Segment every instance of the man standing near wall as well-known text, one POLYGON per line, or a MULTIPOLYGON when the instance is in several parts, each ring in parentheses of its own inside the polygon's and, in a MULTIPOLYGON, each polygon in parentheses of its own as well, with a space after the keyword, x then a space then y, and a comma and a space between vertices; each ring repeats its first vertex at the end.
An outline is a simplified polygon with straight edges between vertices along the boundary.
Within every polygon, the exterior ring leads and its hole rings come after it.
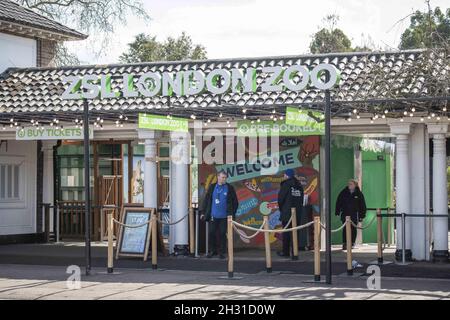
POLYGON ((230 214, 234 218, 239 205, 236 193, 233 186, 226 182, 228 175, 223 169, 217 173, 217 183, 210 185, 202 203, 201 212, 201 218, 209 222, 209 246, 211 250, 206 257, 210 258, 217 255, 217 232, 219 232, 220 259, 225 259, 226 246, 227 218, 230 214))

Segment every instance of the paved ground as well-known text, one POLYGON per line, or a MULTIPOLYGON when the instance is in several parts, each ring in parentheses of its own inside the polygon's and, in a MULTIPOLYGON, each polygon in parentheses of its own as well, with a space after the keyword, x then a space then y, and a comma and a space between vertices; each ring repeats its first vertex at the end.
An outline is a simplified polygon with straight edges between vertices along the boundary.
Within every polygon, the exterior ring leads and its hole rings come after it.
POLYGON ((321 283, 305 283, 312 277, 298 274, 292 274, 274 273, 268 276, 265 272, 254 274, 235 274, 243 278, 239 280, 219 279, 225 274, 221 272, 207 272, 168 270, 116 269, 114 275, 105 274, 102 269, 94 269, 91 276, 81 276, 81 289, 68 289, 66 280, 70 276, 66 272, 66 268, 61 266, 49 266, 15 265, 1 264, 0 269, 0 299, 114 299, 124 300, 129 299, 216 299, 220 300, 247 299, 354 299, 362 300, 369 299, 450 299, 450 280, 398 278, 382 277, 380 282, 381 288, 377 290, 367 289, 367 277, 350 278, 341 276, 333 277, 333 285, 328 285, 321 283))
MULTIPOLYGON (((73 264, 83 266, 85 263, 83 243, 77 242, 53 244, 21 244, 0 246, 0 264, 50 265, 59 266, 67 266, 73 264)), ((425 262, 414 262, 413 264, 405 266, 394 264, 380 266, 383 276, 396 277, 450 279, 450 263, 445 264, 425 262)), ((227 269, 226 260, 184 257, 159 257, 158 266, 165 269, 174 270, 199 271, 205 272, 216 271, 225 273, 227 269)), ((255 274, 265 270, 265 256, 263 248, 255 250, 236 250, 235 259, 235 271, 250 274, 255 274)), ((299 261, 293 261, 280 258, 273 251, 273 271, 278 272, 291 273, 309 275, 313 275, 313 257, 312 252, 300 252, 299 261)), ((364 272, 370 262, 376 260, 376 247, 372 245, 364 245, 354 250, 354 258, 363 264, 363 268, 357 269, 356 272, 364 272)), ((104 270, 106 266, 106 248, 105 243, 93 243, 92 250, 92 266, 104 270)), ((337 245, 333 250, 332 258, 333 264, 333 274, 338 275, 346 271, 345 254, 337 245)), ((120 259, 114 261, 116 267, 123 268, 150 269, 150 261, 144 262, 139 258, 133 259, 120 259)), ((386 248, 384 252, 384 258, 388 261, 394 261, 394 248, 386 248)), ((322 252, 322 275, 325 270, 325 256, 322 252)))

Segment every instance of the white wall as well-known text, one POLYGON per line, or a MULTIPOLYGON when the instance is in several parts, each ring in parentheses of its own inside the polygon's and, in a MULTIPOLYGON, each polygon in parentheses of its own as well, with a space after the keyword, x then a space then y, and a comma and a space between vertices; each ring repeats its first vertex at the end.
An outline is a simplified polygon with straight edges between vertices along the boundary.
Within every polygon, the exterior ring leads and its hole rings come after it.
POLYGON ((0 73, 1 73, 10 67, 35 67, 37 62, 37 45, 36 40, 11 35, 3 33, 0 33, 0 73))
POLYGON ((13 141, 3 141, 0 147, 0 235, 18 234, 36 233, 36 181, 37 143, 34 141, 13 141), (5 186, 11 184, 16 185, 15 178, 8 181, 9 174, 5 173, 7 166, 12 164, 18 167, 18 187, 12 193, 12 198, 8 196, 8 192, 5 186), (18 190, 18 197, 13 196, 18 190))

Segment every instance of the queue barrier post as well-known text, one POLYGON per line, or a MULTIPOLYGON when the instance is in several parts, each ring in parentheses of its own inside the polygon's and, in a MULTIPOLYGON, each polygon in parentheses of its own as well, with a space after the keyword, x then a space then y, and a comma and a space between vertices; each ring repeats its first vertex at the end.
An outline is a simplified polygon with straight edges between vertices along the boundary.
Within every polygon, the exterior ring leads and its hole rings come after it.
POLYGON ((228 278, 233 278, 234 273, 233 266, 234 261, 233 256, 233 220, 232 216, 228 216, 227 219, 227 233, 228 247, 227 245, 228 251, 228 278))
POLYGON ((379 264, 383 264, 382 242, 383 238, 382 221, 381 213, 381 209, 377 209, 376 213, 377 215, 377 260, 379 264))
POLYGON ((107 229, 108 249, 108 254, 107 269, 107 273, 113 273, 113 235, 114 223, 112 213, 110 210, 107 215, 107 229))
POLYGON ((151 236, 152 254, 152 269, 155 270, 157 269, 157 221, 156 210, 152 208, 152 215, 151 220, 152 218, 151 225, 151 236))
POLYGON ((265 215, 263 217, 264 228, 267 232, 264 233, 265 246, 266 260, 266 269, 267 273, 271 273, 272 271, 272 261, 271 254, 270 241, 269 226, 268 217, 269 216, 265 215))
MULTIPOLYGON (((293 251, 292 260, 298 260, 298 231, 295 229, 293 230, 292 231, 292 239, 293 251)), ((297 221, 296 208, 291 208, 291 212, 292 220, 291 224, 292 228, 295 228, 297 227, 297 221)))
POLYGON ((351 276, 352 274, 353 276, 352 257, 352 239, 351 232, 352 234, 351 227, 351 220, 350 216, 346 216, 346 238, 347 258, 347 275, 351 276))
POLYGON ((195 255, 195 247, 194 220, 194 210, 191 206, 189 209, 189 241, 190 255, 193 256, 195 255))
POLYGON ((318 215, 314 216, 314 281, 320 281, 321 276, 320 271, 320 231, 321 233, 320 217, 321 216, 318 215))

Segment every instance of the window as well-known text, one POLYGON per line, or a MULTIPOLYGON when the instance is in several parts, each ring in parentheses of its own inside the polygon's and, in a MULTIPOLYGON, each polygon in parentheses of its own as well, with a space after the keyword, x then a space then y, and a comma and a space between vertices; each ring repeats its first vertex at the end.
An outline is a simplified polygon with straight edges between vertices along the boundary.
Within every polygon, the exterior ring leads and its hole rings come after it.
POLYGON ((17 161, 16 163, 15 161, 11 163, 0 162, 0 202, 17 202, 22 201, 24 197, 23 192, 25 186, 23 181, 24 175, 24 167, 21 162, 17 161))
POLYGON ((14 200, 19 200, 20 198, 19 190, 20 190, 19 182, 19 178, 20 166, 15 164, 2 164, 0 167, 0 200, 7 200, 5 201, 14 200))

